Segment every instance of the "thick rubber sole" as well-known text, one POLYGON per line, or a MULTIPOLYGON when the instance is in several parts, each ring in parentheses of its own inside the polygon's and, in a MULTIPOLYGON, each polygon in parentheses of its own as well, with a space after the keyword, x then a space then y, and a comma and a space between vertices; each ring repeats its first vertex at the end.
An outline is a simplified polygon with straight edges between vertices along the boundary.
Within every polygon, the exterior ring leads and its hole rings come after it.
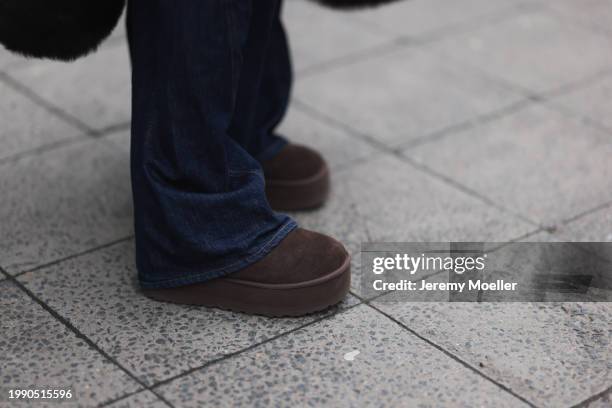
POLYGON ((321 206, 328 197, 330 188, 330 171, 326 164, 318 173, 309 178, 296 180, 280 180, 266 179, 266 196, 272 208, 278 211, 292 211, 313 209, 321 206))
POLYGON ((342 301, 349 291, 351 278, 350 267, 350 255, 348 255, 340 268, 328 274, 313 280, 290 284, 266 284, 235 279, 229 277, 215 279, 204 283, 175 288, 163 289, 150 289, 142 290, 146 297, 159 301, 181 304, 196 305, 250 314, 261 315, 271 317, 292 317, 305 315, 324 310, 342 301))

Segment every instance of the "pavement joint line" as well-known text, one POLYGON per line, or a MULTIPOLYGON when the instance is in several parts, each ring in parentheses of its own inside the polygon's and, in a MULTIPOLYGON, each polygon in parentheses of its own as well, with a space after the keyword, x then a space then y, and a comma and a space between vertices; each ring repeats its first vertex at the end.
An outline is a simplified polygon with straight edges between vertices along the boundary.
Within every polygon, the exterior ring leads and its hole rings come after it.
POLYGON ((134 238, 134 233, 129 235, 121 238, 78 252, 72 254, 64 257, 53 260, 48 262, 26 270, 22 271, 12 276, 17 277, 31 272, 35 272, 39 270, 48 268, 67 261, 74 259, 111 247, 131 240, 134 238))
POLYGON ((99 138, 100 137, 104 137, 108 135, 123 131, 130 130, 131 128, 131 120, 122 122, 106 126, 97 130, 94 136, 99 138))
POLYGON ((70 260, 74 259, 102 250, 131 240, 135 237, 132 233, 131 235, 120 238, 76 253, 41 264, 29 269, 21 271, 13 275, 16 278, 26 274, 38 271, 44 269, 49 268, 70 260))
MULTIPOLYGON (((128 397, 134 394, 149 390, 169 406, 174 407, 154 389, 152 389, 181 377, 242 353, 286 335, 349 310, 364 303, 362 298, 352 293, 350 293, 360 301, 355 304, 321 317, 290 330, 276 335, 268 339, 232 353, 222 356, 218 359, 212 360, 200 366, 174 376, 151 385, 147 385, 139 380, 136 381, 145 388, 112 400, 99 406, 101 407, 109 405, 114 402, 128 397)), ((6 275, 6 280, 14 283, 34 300, 38 303, 54 317, 65 325, 73 332, 80 332, 59 314, 53 310, 50 306, 45 307, 46 303, 35 296, 27 287, 17 280, 18 276, 54 265, 70 259, 76 258, 95 251, 115 245, 133 238, 133 235, 95 248, 90 249, 50 263, 20 273, 14 276, 10 275, 4 269, 0 268, 0 272, 6 275)), ((96 345, 94 348, 132 377, 132 374, 96 345)), ((78 338, 89 339, 83 334, 77 335, 78 338)), ((89 344, 94 344, 93 341, 85 341, 89 344)))
POLYGON ((410 165, 416 169, 437 179, 483 202, 507 213, 513 215, 526 222, 533 225, 539 226, 539 223, 496 203, 487 197, 475 191, 455 180, 435 171, 427 166, 417 162, 402 152, 390 147, 367 134, 363 133, 340 121, 320 112, 298 99, 293 99, 294 106, 311 117, 334 127, 339 128, 347 133, 368 143, 377 150, 389 153, 394 157, 399 160, 410 165))
POLYGON ((369 144, 380 152, 393 153, 393 149, 369 135, 361 132, 346 124, 345 123, 319 111, 308 104, 303 102, 299 99, 293 97, 293 106, 310 117, 335 128, 343 131, 347 134, 359 139, 369 144))
POLYGON ((183 372, 159 381, 150 386, 151 392, 155 388, 161 387, 170 383, 180 378, 185 377, 199 371, 201 371, 217 364, 255 349, 266 344, 323 321, 334 317, 349 311, 356 307, 364 305, 366 302, 359 302, 357 304, 333 311, 332 313, 325 315, 291 329, 283 332, 234 352, 226 354, 214 359, 210 360, 199 366, 191 368, 183 372))
POLYGON ((538 93, 534 92, 534 94, 544 99, 552 99, 572 92, 595 84, 602 80, 606 79, 612 75, 612 67, 607 67, 587 76, 560 86, 551 90, 538 93))
POLYGON ((469 363, 463 360, 436 343, 412 329, 402 322, 379 308, 371 304, 369 300, 364 303, 366 305, 383 315, 409 332, 413 335, 436 349, 460 364, 498 387, 522 402, 533 408, 538 408, 537 405, 527 399, 514 391, 476 368, 469 363))
POLYGON ((477 66, 468 64, 452 56, 445 55, 445 57, 465 67, 469 67, 481 78, 506 88, 520 95, 536 104, 547 107, 549 109, 563 114, 570 115, 574 118, 579 120, 585 125, 605 133, 612 135, 612 129, 599 123, 599 121, 581 113, 576 112, 572 109, 566 108, 557 102, 556 98, 564 95, 587 87, 595 83, 612 75, 612 67, 605 68, 577 80, 568 82, 550 90, 540 91, 535 91, 485 71, 481 68, 477 66))
POLYGON ((51 143, 44 144, 40 146, 29 149, 1 158, 0 159, 0 166, 9 163, 13 163, 25 158, 40 155, 66 147, 78 144, 84 142, 89 142, 93 140, 102 140, 108 136, 128 129, 130 125, 127 122, 108 126, 98 131, 94 134, 86 132, 69 138, 67 138, 51 143))
MULTIPOLYGON (((140 386, 144 389, 149 389, 147 384, 120 363, 113 357, 99 346, 92 340, 78 329, 73 324, 35 294, 21 282, 14 277, 9 275, 4 269, 0 268, 3 273, 8 275, 8 280, 16 286, 44 310, 48 313, 56 320, 63 325, 79 339, 86 343, 90 348, 123 372, 140 386)), ((156 396, 166 403, 169 407, 174 408, 164 397, 159 395, 155 391, 151 390, 156 396)))
POLYGON ((604 203, 587 210, 584 211, 576 215, 563 220, 561 222, 562 225, 565 226, 574 222, 584 217, 597 212, 601 210, 603 210, 611 206, 612 206, 612 201, 609 201, 604 203))
POLYGON ((109 406, 113 404, 131 397, 132 396, 145 392, 149 391, 148 389, 144 389, 142 390, 138 390, 131 392, 125 394, 118 397, 116 397, 101 403, 96 406, 97 408, 101 408, 109 406))
POLYGON ((545 98, 541 98, 535 102, 551 110, 572 118, 578 121, 583 125, 592 129, 596 130, 609 136, 612 136, 612 128, 609 127, 600 123, 598 119, 595 119, 589 116, 575 111, 571 108, 566 107, 561 103, 554 99, 545 98))
POLYGON ((456 123, 408 141, 396 145, 393 149, 396 152, 403 152, 425 145, 443 140, 452 135, 461 132, 468 131, 511 115, 518 111, 526 108, 535 103, 531 98, 524 98, 496 110, 479 115, 473 118, 456 123))
POLYGON ((128 393, 119 397, 117 397, 97 405, 97 408, 103 408, 124 400, 136 395, 148 392, 152 392, 157 398, 160 401, 172 408, 175 407, 165 399, 160 397, 156 391, 147 388, 128 393))
POLYGON ((338 165, 332 167, 333 173, 335 174, 339 174, 351 169, 356 166, 375 160, 379 158, 392 153, 376 150, 368 154, 360 156, 360 157, 348 160, 338 165))
POLYGON ((92 140, 85 134, 82 133, 73 137, 67 138, 51 143, 44 144, 44 145, 25 150, 5 157, 0 158, 0 166, 9 163, 13 163, 25 158, 33 156, 37 156, 46 152, 55 150, 76 144, 83 141, 87 141, 92 140))
POLYGON ((445 175, 434 170, 430 167, 416 161, 400 152, 397 157, 404 162, 409 164, 425 173, 446 183, 482 202, 504 212, 512 215, 523 221, 532 225, 540 227, 540 223, 527 217, 520 213, 511 210, 502 205, 498 204, 486 196, 471 188, 445 175))
MULTIPOLYGON (((294 98, 294 105, 304 113, 329 125, 339 128, 349 135, 355 136, 380 151, 394 155, 434 177, 441 179, 466 193, 473 196, 490 205, 516 216, 532 225, 541 226, 539 223, 527 217, 498 205, 490 199, 452 179, 436 172, 426 166, 416 162, 404 153, 414 146, 400 147, 390 147, 374 138, 355 129, 336 119, 322 113, 299 99, 294 98)), ((451 126, 429 135, 439 140, 458 131, 464 131, 497 120, 526 107, 533 103, 541 103, 542 97, 523 88, 523 94, 525 98, 503 108, 451 126)), ((486 79, 495 81, 496 79, 479 70, 486 75, 486 79)), ((369 161, 369 159, 357 161, 355 164, 369 161)), ((344 169, 354 167, 349 164, 344 169)), ((599 74, 603 75, 608 72, 607 70, 599 74)), ((429 136, 423 136, 418 139, 424 139, 429 136)))
POLYGON ((85 133, 89 135, 95 135, 97 131, 76 117, 40 96, 30 88, 14 78, 7 73, 0 71, 0 81, 4 82, 7 85, 47 111, 52 114, 85 133))
POLYGON ((605 389, 599 393, 595 394, 581 402, 577 404, 572 406, 571 408, 587 408, 592 402, 596 402, 597 400, 602 399, 608 396, 612 395, 612 386, 610 386, 606 389, 605 389))
MULTIPOLYGON (((304 78, 326 73, 335 69, 383 57, 412 48, 418 49, 453 36, 462 34, 513 18, 523 13, 531 11, 526 6, 531 3, 518 3, 502 10, 498 10, 441 28, 435 29, 416 35, 403 35, 399 34, 380 44, 339 57, 315 64, 297 71, 297 75, 304 78)), ((360 21, 361 26, 364 21, 360 21)))

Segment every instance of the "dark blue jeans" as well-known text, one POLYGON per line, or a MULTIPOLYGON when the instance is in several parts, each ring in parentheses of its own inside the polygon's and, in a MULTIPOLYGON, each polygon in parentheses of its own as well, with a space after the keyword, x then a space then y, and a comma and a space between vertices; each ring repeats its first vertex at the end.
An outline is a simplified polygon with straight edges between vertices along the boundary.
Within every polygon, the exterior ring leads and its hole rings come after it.
POLYGON ((205 281, 237 271, 262 258, 282 240, 297 224, 287 216, 273 212, 266 199, 260 162, 276 154, 287 142, 273 132, 284 114, 288 103, 292 77, 286 37, 279 19, 280 0, 130 0, 128 7, 128 32, 132 64, 133 103, 131 153, 131 168, 135 213, 136 259, 141 285, 146 288, 173 287, 205 281))

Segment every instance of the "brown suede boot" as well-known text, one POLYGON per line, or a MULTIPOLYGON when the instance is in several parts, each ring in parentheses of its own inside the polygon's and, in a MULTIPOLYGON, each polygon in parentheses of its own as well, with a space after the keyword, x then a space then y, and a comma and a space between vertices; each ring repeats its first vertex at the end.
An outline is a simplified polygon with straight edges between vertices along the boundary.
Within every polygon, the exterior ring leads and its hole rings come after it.
POLYGON ((298 228, 290 233, 285 239, 264 258, 248 267, 230 275, 205 282, 176 288, 144 290, 146 296, 158 300, 182 304, 200 305, 253 314, 259 314, 269 316, 298 316, 322 310, 341 301, 348 292, 350 284, 350 256, 339 242, 325 235, 298 228))
POLYGON ((329 193, 330 180, 328 167, 324 159, 318 152, 301 145, 288 144, 274 157, 262 163, 266 185, 266 194, 271 207, 275 210, 305 210, 315 208, 323 204, 329 193))

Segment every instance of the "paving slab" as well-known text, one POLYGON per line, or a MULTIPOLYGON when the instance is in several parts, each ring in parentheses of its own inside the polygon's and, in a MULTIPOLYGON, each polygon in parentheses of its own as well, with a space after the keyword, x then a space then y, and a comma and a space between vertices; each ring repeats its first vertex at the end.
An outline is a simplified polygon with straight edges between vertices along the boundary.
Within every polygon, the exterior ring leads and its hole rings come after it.
POLYGON ((23 66, 9 67, 6 72, 48 102, 66 112, 92 128, 97 130, 117 124, 128 122, 131 116, 131 84, 129 58, 126 44, 121 41, 118 45, 102 48, 95 53, 74 62, 41 61, 23 66))
POLYGON ((456 362, 366 306, 359 306, 351 310, 288 335, 160 387, 159 391, 172 403, 182 407, 197 407, 208 404, 216 406, 332 406, 336 407, 371 406, 383 407, 404 406, 471 407, 476 399, 484 406, 517 407, 524 406, 522 402, 509 395, 493 384, 456 362), (344 354, 359 351, 352 361, 344 360, 344 354))
POLYGON ((2 126, 0 133, 0 162, 10 157, 48 145, 73 138, 82 133, 79 129, 58 118, 47 110, 33 102, 4 83, 0 82, 0 119, 2 126))
POLYGON ((390 146, 394 146, 425 137, 449 127, 467 122, 481 115, 485 115, 513 104, 520 100, 521 96, 507 88, 484 78, 479 72, 462 64, 453 63, 434 54, 413 49, 409 49, 338 68, 310 77, 303 78, 296 83, 295 97, 309 106, 337 121, 390 146))
POLYGON ((347 132, 338 128, 322 122, 305 113, 297 108, 293 107, 289 111, 286 117, 277 131, 286 137, 289 141, 309 146, 318 150, 326 159, 332 169, 345 165, 358 159, 366 158, 378 153, 372 146, 354 137, 347 132))
POLYGON ((612 66, 612 53, 608 52, 612 44, 612 37, 601 35, 560 18, 554 12, 537 11, 528 13, 461 35, 445 39, 435 44, 434 49, 453 59, 466 62, 478 68, 488 75, 499 79, 531 92, 548 92, 591 76, 612 66))
POLYGON ((571 91, 555 97, 550 100, 550 104, 562 106, 581 116, 589 119, 609 130, 612 138, 612 108, 609 102, 612 97, 612 72, 599 80, 591 82, 585 86, 577 88, 571 91))
POLYGON ((332 186, 333 192, 326 206, 316 211, 291 214, 301 226, 334 236, 348 247, 353 256, 352 274, 352 291, 361 295, 360 262, 360 242, 390 241, 395 242, 504 241, 514 239, 534 230, 535 226, 479 200, 391 156, 383 156, 351 167, 335 174, 332 186))
MULTIPOLYGON (((138 289, 134 259, 133 242, 126 242, 58 264, 47 269, 25 274, 19 277, 24 284, 97 344, 146 383, 150 385, 243 349, 312 321, 333 312, 336 308, 303 318, 281 318, 273 319, 211 309, 155 302, 143 296, 138 289)), ((349 297, 341 307, 348 307, 358 303, 354 297, 349 297)))
POLYGON ((520 5, 534 3, 529 1, 511 0, 470 0, 458 2, 451 2, 444 0, 413 0, 411 1, 399 1, 393 4, 373 9, 369 12, 356 16, 360 20, 369 23, 391 34, 417 38, 430 36, 441 31, 448 31, 461 26, 468 28, 487 17, 520 12, 520 5))
POLYGON ((477 127, 450 135, 434 143, 422 145, 406 151, 406 155, 490 198, 537 222, 549 225, 554 224, 611 201, 610 180, 612 176, 612 138, 608 134, 584 125, 580 120, 568 117, 544 106, 534 105, 519 110, 502 118, 477 127))
POLYGON ((109 405, 108 404, 108 408, 129 408, 136 407, 159 408, 164 408, 168 407, 165 403, 154 394, 150 391, 143 391, 109 405))
POLYGON ((283 22, 288 34, 293 54, 295 70, 302 71, 349 55, 366 51, 389 42, 393 38, 376 27, 360 23, 355 16, 355 14, 332 10, 303 0, 286 0, 283 6, 283 22))
MULTIPOLYGON (((75 398, 70 401, 59 403, 63 406, 93 406, 139 389, 138 383, 78 337, 11 282, 0 282, 0 305, 2 312, 2 335, 0 339, 0 353, 2 357, 2 370, 0 377, 3 393, 12 388, 26 389, 39 388, 71 389, 75 398)), ((23 406, 27 404, 15 403, 2 395, 0 407, 23 406)), ((58 402, 45 403, 37 400, 34 406, 57 406, 58 402)))
POLYGON ((128 155, 101 140, 86 139, 67 146, 0 165, 0 190, 11 194, 0 194, 0 236, 7 238, 0 241, 0 264, 7 272, 14 274, 126 237, 132 233, 132 210, 128 155))
POLYGON ((376 301, 375 305, 421 335, 455 355, 538 406, 545 407, 571 406, 605 389, 612 384, 612 333, 608 330, 612 312, 612 305, 607 303, 389 303, 376 301))

